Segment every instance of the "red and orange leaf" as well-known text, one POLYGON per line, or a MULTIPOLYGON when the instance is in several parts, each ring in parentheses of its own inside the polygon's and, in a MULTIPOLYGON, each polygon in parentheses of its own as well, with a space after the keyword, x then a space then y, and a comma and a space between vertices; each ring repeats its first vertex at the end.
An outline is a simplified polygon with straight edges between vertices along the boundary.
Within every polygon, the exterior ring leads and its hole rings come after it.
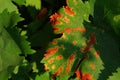
POLYGON ((56 51, 57 52, 59 47, 57 46, 54 48, 50 48, 47 50, 45 55, 43 56, 46 58, 53 55, 56 51))
POLYGON ((93 80, 92 77, 93 76, 87 73, 82 75, 82 80, 93 80))
POLYGON ((54 71, 54 75, 56 76, 59 76, 62 71, 63 71, 64 67, 62 66, 59 68, 58 69, 55 73, 54 71))
POLYGON ((72 10, 73 9, 68 6, 65 6, 64 9, 65 13, 71 16, 72 16, 76 13, 72 10))
POLYGON ((70 70, 70 66, 75 57, 74 53, 73 55, 72 53, 68 59, 68 62, 66 70, 66 73, 70 72, 71 68, 70 70))
POLYGON ((58 18, 62 18, 62 15, 58 13, 56 13, 51 16, 50 17, 50 21, 53 25, 60 24, 62 23, 58 21, 58 18))
MULTIPOLYGON (((94 61, 95 60, 97 61, 101 60, 100 59, 100 57, 96 58, 96 54, 95 52, 99 52, 95 50, 94 45, 96 45, 97 42, 96 37, 94 32, 87 32, 87 30, 83 22, 85 19, 87 22, 89 15, 89 4, 85 4, 80 0, 66 0, 67 6, 65 6, 58 11, 58 13, 56 13, 51 16, 50 17, 50 22, 51 22, 53 26, 53 30, 55 33, 56 34, 61 34, 63 35, 59 38, 55 39, 49 44, 48 49, 47 49, 43 59, 41 62, 45 64, 45 69, 50 71, 53 75, 61 77, 65 76, 69 74, 76 74, 77 78, 83 80, 90 80, 94 79, 94 76, 90 76, 92 75, 90 72, 90 75, 88 70, 88 72, 84 71, 87 69, 86 68, 90 70, 92 73, 92 71, 97 69, 97 67, 96 62, 94 64, 94 61), (89 65, 87 68, 85 65, 85 70, 83 68, 84 64, 88 64, 89 60, 91 57, 91 55, 94 60, 90 61, 89 65), (79 69, 80 68, 81 71, 77 71, 75 72, 76 69, 75 68, 77 65, 79 69), (82 62, 79 66, 78 64, 80 59, 81 61, 83 58, 83 64, 82 62), (85 11, 83 11, 83 9, 88 9, 85 11), (83 15, 87 15, 85 16, 83 18, 83 15), (86 34, 90 34, 91 35, 86 35, 86 34), (89 37, 89 39, 86 38, 89 37), (85 57, 86 55, 86 59, 85 57), (83 7, 80 7, 81 6, 83 7), (94 50, 94 53, 93 51, 94 50)), ((100 67, 99 71, 101 69, 100 67)), ((101 63, 100 64, 101 66, 101 63)))

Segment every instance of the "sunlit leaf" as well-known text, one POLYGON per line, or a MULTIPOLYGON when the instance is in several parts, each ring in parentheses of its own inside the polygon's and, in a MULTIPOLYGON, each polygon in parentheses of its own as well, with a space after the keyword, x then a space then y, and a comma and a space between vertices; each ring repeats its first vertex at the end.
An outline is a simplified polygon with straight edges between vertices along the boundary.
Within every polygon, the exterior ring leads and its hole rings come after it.
POLYGON ((36 8, 37 9, 41 9, 41 0, 26 0, 26 6, 32 6, 36 8))

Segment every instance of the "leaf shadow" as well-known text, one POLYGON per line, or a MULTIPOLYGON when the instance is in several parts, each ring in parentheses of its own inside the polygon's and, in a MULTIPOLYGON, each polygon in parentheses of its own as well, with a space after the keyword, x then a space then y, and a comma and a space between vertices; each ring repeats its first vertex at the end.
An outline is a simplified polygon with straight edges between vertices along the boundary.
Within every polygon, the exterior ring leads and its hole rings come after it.
POLYGON ((97 44, 95 45, 96 51, 97 49, 100 53, 100 56, 104 64, 105 69, 101 71, 101 72, 100 76, 98 80, 106 80, 110 75, 111 77, 112 73, 116 72, 116 70, 119 66, 120 68, 120 49, 119 51, 120 47, 120 40, 118 36, 117 36, 110 23, 107 21, 106 16, 109 15, 108 11, 112 11, 111 10, 115 12, 112 12, 116 14, 114 9, 110 6, 115 6, 117 5, 117 1, 113 2, 114 1, 110 0, 110 2, 103 0, 95 0, 93 17, 94 19, 93 21, 95 22, 92 22, 96 24, 91 26, 97 26, 99 27, 98 30, 95 31, 96 35, 97 44))
MULTIPOLYGON (((93 24, 92 22, 88 23, 89 22, 84 22, 84 26, 85 26, 87 31, 85 32, 87 32, 86 35, 88 35, 92 33, 95 33, 95 36, 97 41, 95 45, 94 46, 95 50, 99 52, 101 60, 102 60, 104 68, 105 69, 101 70, 101 72, 99 76, 98 80, 107 80, 108 78, 108 77, 112 75, 112 73, 116 72, 116 70, 119 66, 120 68, 120 62, 119 64, 120 58, 120 49, 119 51, 120 47, 120 41, 118 37, 113 30, 107 23, 102 23, 102 21, 100 26, 100 24, 96 25, 98 24, 93 24)), ((94 15, 94 17, 93 20, 95 17, 94 15)), ((95 15, 97 15, 96 13, 95 15)))

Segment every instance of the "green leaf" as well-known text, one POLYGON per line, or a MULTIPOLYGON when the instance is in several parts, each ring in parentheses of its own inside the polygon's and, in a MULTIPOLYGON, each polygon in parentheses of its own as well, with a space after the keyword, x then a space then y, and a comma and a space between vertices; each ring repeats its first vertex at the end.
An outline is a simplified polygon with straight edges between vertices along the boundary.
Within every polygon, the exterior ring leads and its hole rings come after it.
POLYGON ((50 80, 50 76, 49 72, 46 72, 40 75, 37 75, 35 79, 36 80, 50 80))
POLYGON ((94 15, 94 8, 96 0, 89 0, 90 7, 91 11, 90 9, 91 12, 90 12, 93 17, 94 15))
POLYGON ((116 1, 110 0, 105 0, 107 1, 103 0, 89 0, 92 11, 91 14, 93 14, 94 20, 93 19, 94 23, 95 24, 96 24, 100 26, 101 26, 101 23, 105 23, 105 22, 109 25, 111 25, 108 27, 112 27, 116 33, 116 34, 120 36, 119 33, 120 35, 120 25, 119 27, 120 23, 120 0, 114 0, 116 1))
POLYGON ((8 80, 8 78, 9 76, 7 71, 4 71, 0 72, 0 79, 3 80, 8 80))
MULTIPOLYGON (((69 74, 61 77, 57 77, 56 80, 69 80, 67 79, 71 76, 69 74)), ((78 79, 73 79, 76 80, 78 79)), ((71 79, 70 78, 70 80, 71 80, 71 79)))
POLYGON ((20 63, 22 59, 19 55, 21 52, 20 48, 19 48, 17 44, 16 46, 16 43, 12 37, 9 33, 8 31, 10 31, 5 29, 6 28, 1 28, 3 29, 0 31, 0 45, 1 43, 0 48, 0 60, 1 58, 0 63, 1 63, 0 66, 0 74, 4 74, 2 73, 7 72, 7 68, 11 66, 15 66, 19 64, 20 63))
MULTIPOLYGON (((16 39, 16 41, 21 49, 23 54, 34 54, 36 51, 35 50, 31 49, 31 45, 30 45, 30 42, 29 42, 26 40, 27 39, 26 33, 25 34, 22 34, 23 33, 27 31, 22 31, 21 35, 18 36, 17 35, 13 37, 16 39), (21 37, 20 36, 21 36, 21 37), (20 43, 19 43, 20 42, 20 43)), ((19 31, 18 31, 19 32, 19 31)))
POLYGON ((15 13, 15 11, 10 13, 9 14, 8 10, 4 10, 0 15, 0 23, 1 21, 0 27, 2 27, 9 28, 7 27, 13 28, 16 24, 17 26, 17 22, 22 21, 24 19, 20 17, 20 15, 15 13), (15 14, 16 14, 16 15, 15 16, 15 14))
POLYGON ((118 68, 116 73, 112 73, 114 74, 108 78, 110 79, 107 80, 119 80, 120 78, 119 79, 120 75, 120 68, 118 68))
POLYGON ((8 72, 9 68, 10 69, 9 67, 14 67, 21 63, 21 62, 23 58, 19 56, 20 54, 24 52, 25 53, 32 53, 32 51, 27 43, 28 43, 24 37, 25 36, 21 36, 20 31, 16 26, 19 21, 23 20, 23 18, 21 18, 19 14, 16 14, 16 12, 12 12, 10 13, 6 10, 4 11, 2 11, 4 12, 0 14, 0 24, 1 22, 0 27, 0 78, 1 80, 5 80, 7 77, 8 79, 8 74, 12 71, 8 72), (4 79, 2 79, 3 77, 4 79))
POLYGON ((32 6, 39 10, 40 8, 41 10, 41 0, 26 0, 26 6, 32 6))
MULTIPOLYGON (((12 36, 15 40, 19 47, 21 48, 22 52, 22 53, 27 54, 32 54, 36 51, 32 50, 31 49, 30 44, 27 40, 26 42, 27 36, 24 36, 27 34, 21 35, 22 33, 20 35, 20 30, 19 30, 16 28, 13 27, 18 24, 16 23, 23 20, 23 18, 21 18, 19 14, 16 14, 15 16, 15 12, 9 13, 5 10, 5 12, 4 10, 0 17, 1 18, 0 21, 1 22, 0 26, 3 27, 4 26, 6 28, 11 28, 13 29, 9 29, 9 31, 12 36), (3 20, 4 19, 6 20, 3 20)), ((0 31, 2 29, 1 27, 0 31)))
POLYGON ((106 1, 106 5, 105 8, 106 6, 105 10, 106 14, 105 17, 107 21, 112 27, 116 33, 116 34, 120 36, 120 25, 119 27, 120 23, 120 9, 119 11, 120 7, 120 1, 118 0, 114 1, 114 2, 111 0, 109 1, 109 5, 106 1), (114 5, 114 9, 113 7, 114 5), (112 5, 112 6, 111 7, 111 5, 112 5))
POLYGON ((0 13, 1 13, 6 9, 9 11, 7 12, 11 12, 16 11, 14 12, 18 13, 18 9, 17 8, 11 1, 12 0, 7 0, 7 3, 6 0, 0 0, 0 13))
POLYGON ((16 2, 16 3, 21 5, 25 5, 25 0, 11 0, 15 2, 16 2))
POLYGON ((18 46, 14 40, 12 36, 14 35, 10 35, 9 31, 13 29, 13 25, 14 27, 17 23, 19 21, 23 20, 23 19, 19 17, 19 15, 14 12, 13 13, 9 13, 5 10, 6 11, 2 11, 4 12, 0 14, 0 24, 1 22, 0 27, 0 45, 1 43, 0 47, 1 51, 0 49, 1 53, 0 51, 1 57, 1 61, 3 61, 7 59, 7 63, 3 62, 5 63, 1 62, 3 66, 4 64, 5 66, 0 69, 2 70, 3 68, 3 70, 10 65, 9 64, 13 65, 11 64, 16 64, 19 60, 19 55, 17 55, 21 53, 21 52, 18 46), (16 60, 14 60, 14 56, 17 60, 18 59, 18 61, 16 60), (13 20, 13 18, 15 19, 17 20, 13 20), (3 55, 7 54, 6 55, 6 56, 3 55), (5 21, 4 19, 5 16, 5 21))
POLYGON ((14 72, 12 75, 11 79, 14 80, 32 80, 30 78, 32 77, 30 75, 32 74, 28 72, 31 72, 32 68, 31 63, 30 65, 28 61, 24 59, 22 64, 18 67, 17 73, 14 72), (22 76, 22 77, 21 78, 21 76, 22 76))

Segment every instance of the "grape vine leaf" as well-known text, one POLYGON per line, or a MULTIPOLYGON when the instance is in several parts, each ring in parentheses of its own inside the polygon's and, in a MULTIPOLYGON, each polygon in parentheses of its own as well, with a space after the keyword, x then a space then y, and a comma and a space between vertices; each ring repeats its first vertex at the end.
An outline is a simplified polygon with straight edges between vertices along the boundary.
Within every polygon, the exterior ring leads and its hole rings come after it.
POLYGON ((40 75, 37 75, 35 79, 36 80, 50 80, 50 76, 49 72, 46 72, 40 75))
POLYGON ((21 5, 32 6, 39 10, 40 8, 41 10, 41 0, 10 0, 13 1, 18 4, 21 5))
POLYGON ((0 23, 1 21, 0 25, 1 27, 0 31, 4 25, 5 28, 9 27, 13 28, 13 27, 18 24, 16 23, 23 20, 23 18, 21 18, 19 14, 17 15, 18 14, 14 15, 16 13, 14 12, 9 13, 7 9, 3 11, 0 15, 0 23))
POLYGON ((116 34, 120 36, 120 25, 119 27, 120 23, 120 0, 117 0, 113 2, 114 1, 110 0, 109 3, 109 5, 107 1, 105 2, 106 4, 105 8, 106 7, 105 11, 106 13, 105 17, 106 21, 110 24, 116 33, 116 34), (113 7, 114 5, 114 9, 113 7), (111 7, 111 5, 112 5, 112 6, 111 7))
POLYGON ((119 80, 120 78, 120 68, 118 68, 116 73, 112 73, 114 74, 108 78, 110 79, 107 80, 119 80))
POLYGON ((22 35, 20 34, 20 30, 12 28, 16 25, 18 24, 16 23, 20 21, 24 19, 22 18, 21 18, 19 14, 17 15, 18 14, 14 15, 15 13, 16 12, 8 13, 6 10, 1 14, 0 19, 1 17, 0 22, 1 22, 0 26, 3 26, 7 28, 11 27, 12 29, 9 30, 10 33, 15 40, 19 47, 21 48, 22 52, 22 53, 27 54, 33 54, 35 51, 31 49, 30 44, 28 41, 26 41, 27 36, 24 35, 26 34, 22 35), (2 20, 5 19, 7 20, 2 20))
POLYGON ((93 17, 94 15, 94 9, 96 0, 88 0, 90 5, 90 10, 91 8, 90 13, 93 17))
POLYGON ((25 5, 25 0, 11 0, 13 1, 20 5, 25 5))
MULTIPOLYGON (((89 22, 89 19, 88 19, 90 12, 90 5, 87 1, 84 3, 83 4, 82 0, 66 0, 67 6, 65 6, 59 10, 59 12, 54 14, 51 16, 49 17, 51 18, 50 21, 52 23, 54 32, 57 34, 62 34, 62 36, 60 38, 56 39, 53 40, 49 45, 48 49, 46 51, 46 55, 45 53, 43 60, 40 62, 44 63, 45 69, 53 73, 53 75, 58 76, 58 79, 64 79, 62 78, 66 76, 66 80, 75 73, 78 74, 82 74, 80 75, 84 76, 84 73, 83 74, 79 73, 79 70, 76 70, 79 65, 79 62, 83 61, 84 64, 81 64, 81 66, 84 66, 85 63, 86 64, 90 63, 90 62, 85 61, 84 59, 86 59, 87 61, 87 55, 90 56, 92 56, 92 60, 89 60, 92 63, 88 65, 90 65, 93 66, 89 68, 92 69, 94 65, 97 66, 98 61, 99 63, 99 68, 97 68, 93 71, 97 72, 98 71, 97 75, 91 74, 95 75, 91 78, 93 79, 97 79, 100 72, 103 68, 103 64, 101 59, 97 53, 98 53, 94 46, 96 43, 96 38, 93 31, 90 33, 89 32, 90 31, 86 31, 86 29, 83 23, 85 21, 89 22), (86 35, 86 33, 88 33, 90 35, 86 35), (68 75, 70 76, 67 76, 68 75)), ((91 77, 91 76, 90 74, 86 74, 91 77)), ((81 77, 77 77, 80 78, 81 80, 81 77)), ((87 66, 87 65, 85 66, 86 68, 87 66)), ((82 71, 84 72, 84 70, 82 71)), ((85 76, 86 78, 86 75, 85 76)))
MULTIPOLYGON (((92 26, 93 25, 97 27, 99 28, 95 31, 98 35, 97 36, 97 44, 99 45, 95 47, 98 49, 98 50, 101 56, 101 58, 104 63, 104 65, 105 69, 101 71, 101 75, 100 75, 98 80, 104 80, 108 79, 108 76, 112 75, 112 73, 116 71, 117 67, 119 67, 120 65, 119 60, 120 62, 119 56, 120 58, 119 52, 120 54, 120 45, 119 47, 120 42, 118 41, 120 41, 118 35, 119 37, 119 21, 120 9, 119 11, 120 6, 120 2, 119 0, 115 0, 114 2, 111 0, 89 0, 91 6, 94 6, 90 8, 94 10, 91 14, 93 14, 92 26), (99 31, 97 30, 101 30, 100 34, 99 31)), ((90 26, 88 27, 93 27, 91 26, 90 26)))
POLYGON ((18 9, 17 8, 11 1, 12 0, 7 0, 7 2, 4 0, 0 0, 0 13, 1 13, 6 9, 9 11, 7 12, 11 12, 16 11, 14 12, 18 13, 18 9))
MULTIPOLYGON (((96 40, 96 44, 94 46, 97 51, 96 56, 99 55, 102 60, 102 61, 104 64, 104 69, 101 64, 102 64, 100 60, 99 62, 99 59, 93 58, 94 57, 91 51, 90 53, 89 51, 88 58, 84 60, 81 64, 79 68, 80 71, 78 72, 84 74, 84 73, 95 74, 91 76, 94 77, 96 74, 98 78, 98 80, 106 80, 108 76, 109 76, 113 73, 111 72, 114 72, 119 65, 120 67, 119 59, 120 61, 119 56, 120 58, 119 50, 120 46, 119 45, 119 40, 116 36, 116 35, 104 29, 99 28, 92 25, 90 23, 89 27, 88 25, 89 24, 85 25, 87 29, 87 32, 91 30, 92 31, 88 33, 94 32, 95 34, 96 40), (101 72, 100 70, 99 72, 99 68, 102 68, 101 72), (96 73, 100 73, 99 75, 96 73), (94 61, 92 60, 97 59, 94 61), (86 63, 83 62, 85 61, 86 63), (92 55, 89 55, 90 54, 92 55)), ((105 25, 105 24, 101 27, 105 26, 103 27, 106 27, 110 25, 105 25)), ((88 79, 90 78, 92 77, 88 77, 88 79)), ((97 58, 99 58, 98 56, 97 58)))
POLYGON ((33 6, 37 9, 39 9, 37 10, 41 9, 41 0, 26 0, 26 6, 33 6))
POLYGON ((107 24, 113 28, 116 33, 116 34, 120 36, 119 33, 120 35, 120 25, 119 27, 120 19, 120 0, 115 0, 114 2, 111 0, 89 0, 89 1, 91 8, 91 14, 92 14, 94 18, 93 22, 94 20, 94 23, 100 26, 104 24, 100 24, 103 23, 107 22, 105 23, 107 24))
POLYGON ((21 63, 23 58, 18 55, 22 54, 24 50, 24 53, 30 52, 28 51, 28 47, 31 53, 31 50, 28 45, 28 44, 25 43, 29 43, 25 40, 24 36, 21 36, 20 31, 16 26, 18 22, 23 20, 24 19, 20 17, 20 15, 15 12, 11 12, 10 14, 7 10, 4 10, 0 15, 0 79, 3 80, 8 80, 5 78, 8 78, 8 74, 9 74, 8 68, 13 67, 21 63), (23 49, 24 48, 26 49, 23 49), (26 51, 28 52, 25 52, 26 51))
POLYGON ((17 18, 19 22, 20 21, 23 19, 21 18, 15 14, 15 12, 10 14, 9 15, 7 11, 2 11, 4 12, 0 14, 0 24, 1 22, 0 27, 0 79, 5 80, 6 80, 7 77, 8 79, 8 74, 7 69, 11 66, 15 66, 17 65, 21 62, 22 58, 18 55, 22 52, 21 51, 16 43, 12 37, 9 33, 10 29, 13 29, 12 28, 12 26, 16 24, 17 18), (12 18, 16 18, 16 21, 13 21, 12 23, 12 18), (15 16, 17 17, 13 17, 13 15, 15 16), (1 79, 4 78, 6 79, 1 79), (5 20, 4 18, 5 16, 5 20), (11 26, 11 28, 9 27, 11 26), (11 21, 11 24, 10 23, 11 21))

